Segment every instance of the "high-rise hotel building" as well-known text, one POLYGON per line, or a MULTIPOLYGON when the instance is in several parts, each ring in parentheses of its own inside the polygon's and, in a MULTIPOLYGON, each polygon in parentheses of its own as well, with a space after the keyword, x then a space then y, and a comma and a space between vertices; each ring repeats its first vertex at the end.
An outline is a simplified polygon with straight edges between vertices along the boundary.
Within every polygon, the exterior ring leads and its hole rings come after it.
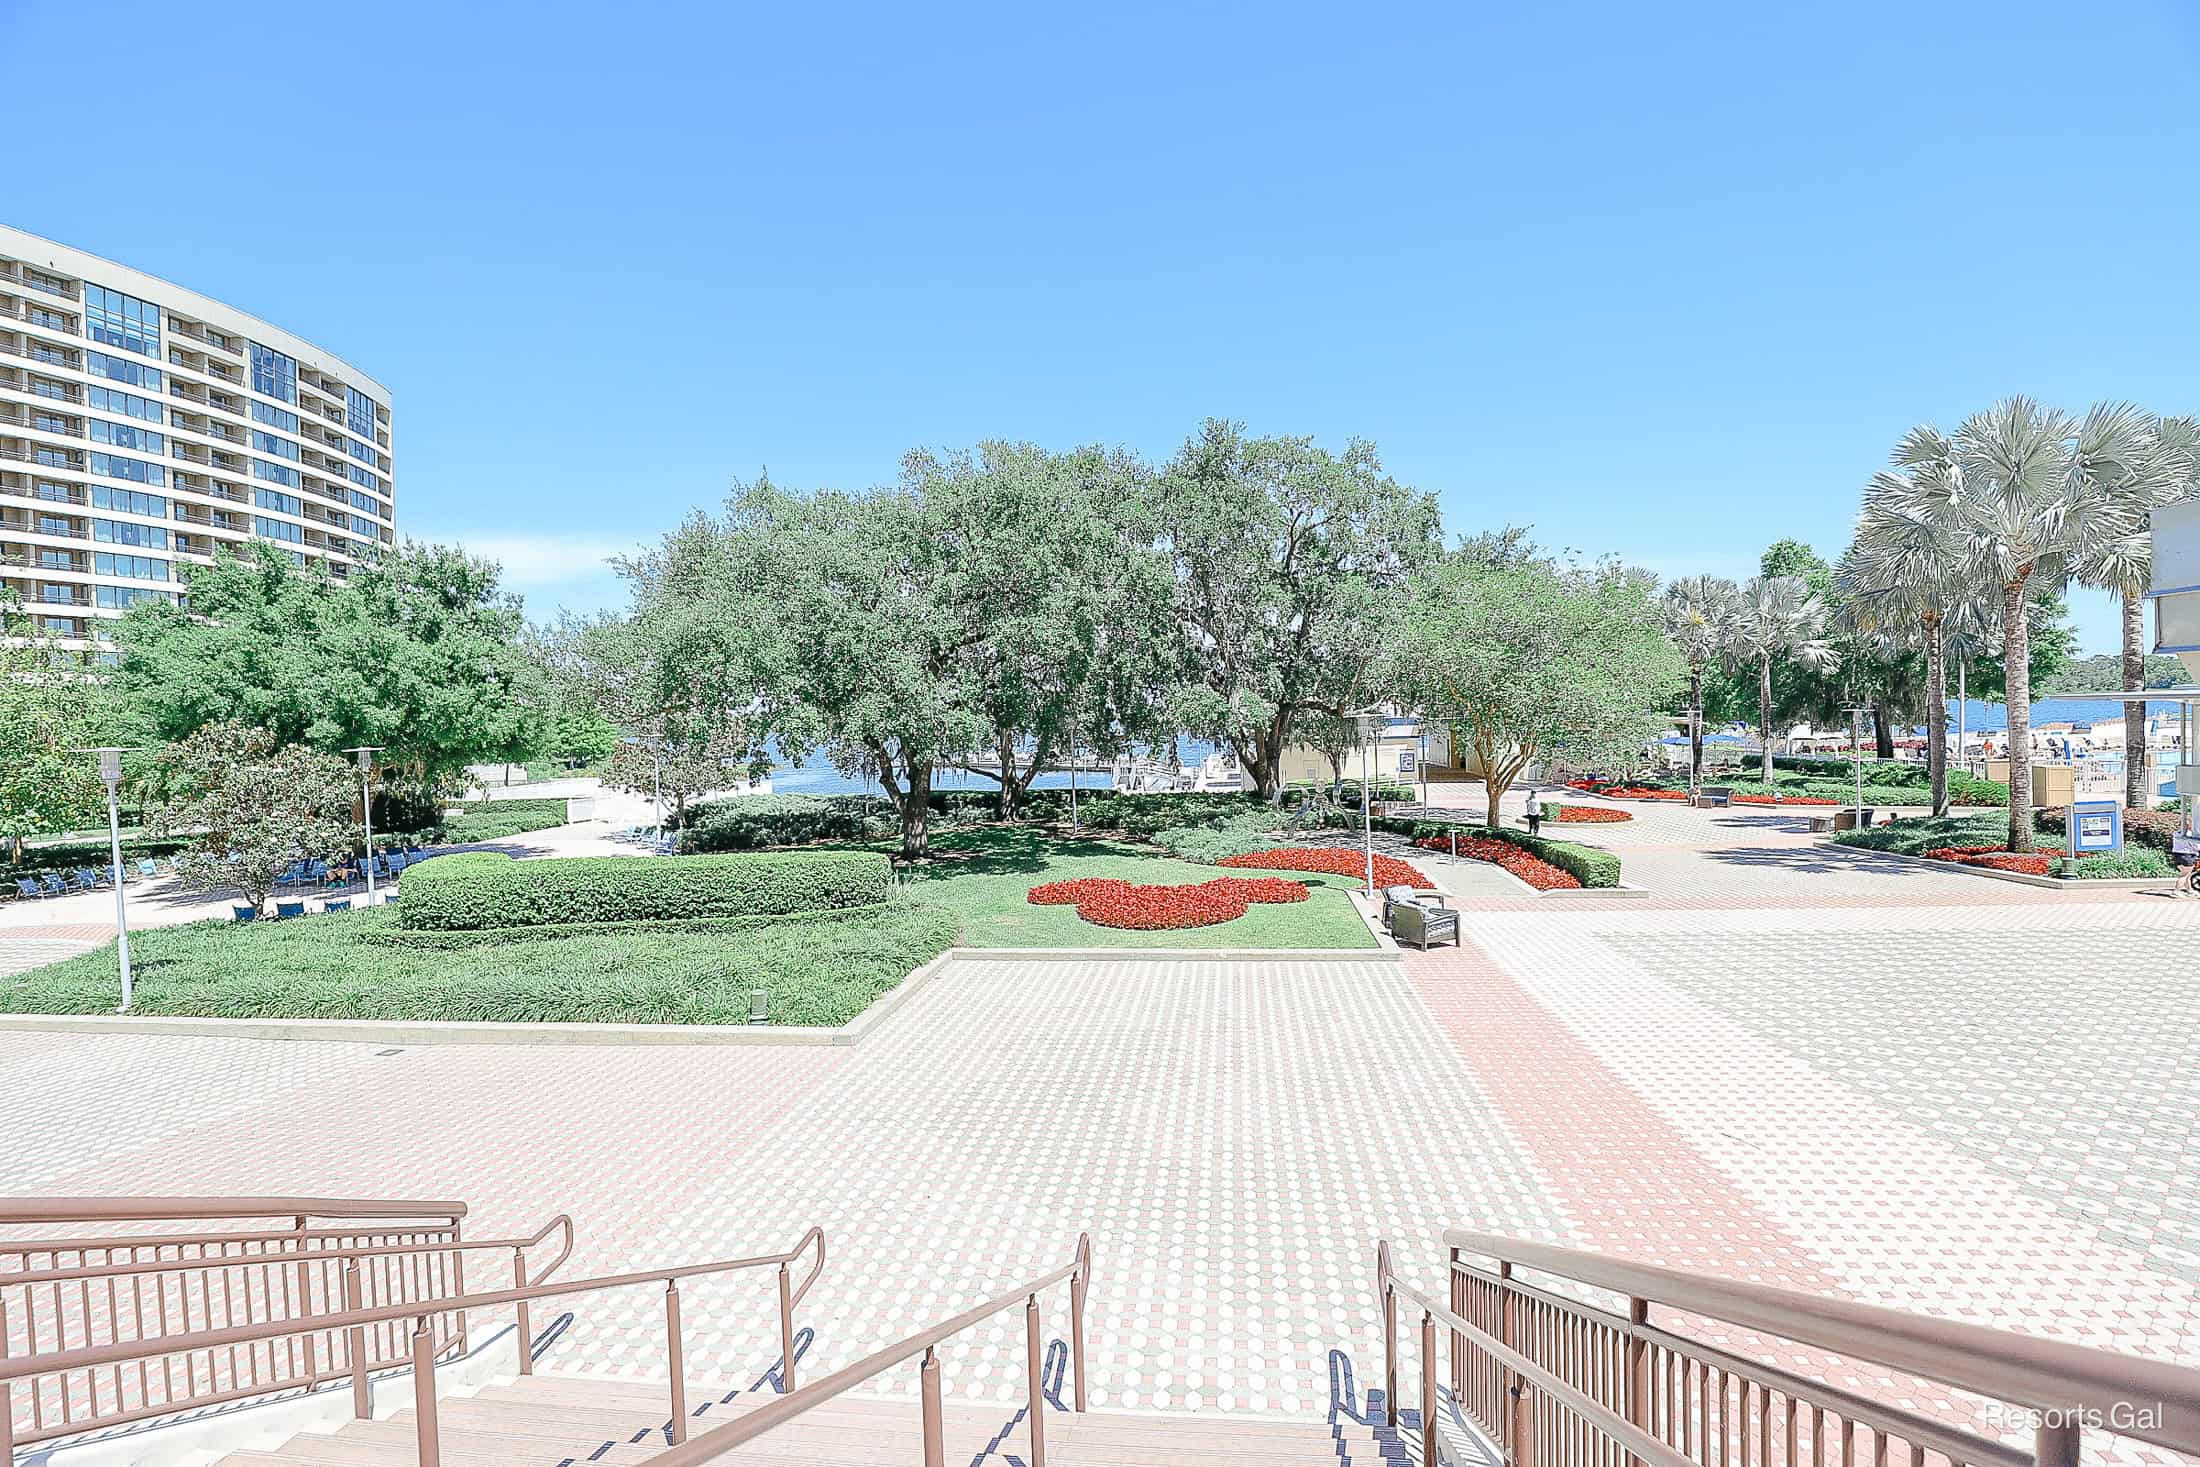
POLYGON ((102 656, 106 622, 145 598, 180 598, 184 568, 251 541, 271 543, 302 566, 320 567, 339 580, 394 541, 391 398, 386 388, 328 352, 227 305, 106 260, 0 224, 0 579, 63 645, 102 656))

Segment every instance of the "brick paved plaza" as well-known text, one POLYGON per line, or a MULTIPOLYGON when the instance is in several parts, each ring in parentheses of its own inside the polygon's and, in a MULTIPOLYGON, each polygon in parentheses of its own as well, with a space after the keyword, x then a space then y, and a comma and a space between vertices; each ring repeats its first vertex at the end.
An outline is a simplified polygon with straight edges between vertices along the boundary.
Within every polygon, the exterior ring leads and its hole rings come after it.
MULTIPOLYGON (((1784 816, 1642 807, 1635 822, 1578 832, 1618 850, 1651 898, 1561 902, 1494 894, 1432 860, 1468 911, 1465 946, 1390 962, 963 961, 853 1049, 417 1048, 0 1034, 1 1181, 10 1191, 390 1193, 467 1198, 478 1230, 517 1229, 570 1209, 581 1238, 571 1274, 780 1248, 815 1221, 830 1233, 831 1261, 799 1321, 817 1332, 804 1372, 848 1360, 1066 1257, 1080 1227, 1095 1237, 1091 1378, 1097 1403, 1320 1416, 1342 1351, 1363 1390, 1381 1371, 1371 1281, 1375 1239, 1390 1236, 1408 1273, 1434 1281, 1439 1227, 1465 1224, 2200 1364, 2200 982, 2191 971, 2200 907, 2150 895, 2055 893, 1820 847, 1784 816)), ((776 1354, 768 1278, 692 1290, 689 1347, 696 1373, 747 1385, 776 1354)), ((556 1354, 567 1367, 651 1377, 662 1370, 661 1313, 651 1291, 581 1302, 556 1354)), ((1021 1391, 1020 1323, 1006 1315, 946 1357, 952 1390, 1007 1401, 1021 1391)))

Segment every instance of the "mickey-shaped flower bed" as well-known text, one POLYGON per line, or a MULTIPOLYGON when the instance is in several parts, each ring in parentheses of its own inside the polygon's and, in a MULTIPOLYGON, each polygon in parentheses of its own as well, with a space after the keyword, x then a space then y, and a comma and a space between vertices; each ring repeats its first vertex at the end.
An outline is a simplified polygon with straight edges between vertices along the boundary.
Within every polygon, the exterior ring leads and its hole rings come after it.
POLYGON ((1089 878, 1043 884, 1029 890, 1026 900, 1036 905, 1074 905, 1080 918, 1102 926, 1138 930, 1174 930, 1214 925, 1245 915, 1251 903, 1278 904, 1306 901, 1310 892, 1305 884, 1281 878, 1221 878, 1201 883, 1180 885, 1136 884, 1117 879, 1089 878))

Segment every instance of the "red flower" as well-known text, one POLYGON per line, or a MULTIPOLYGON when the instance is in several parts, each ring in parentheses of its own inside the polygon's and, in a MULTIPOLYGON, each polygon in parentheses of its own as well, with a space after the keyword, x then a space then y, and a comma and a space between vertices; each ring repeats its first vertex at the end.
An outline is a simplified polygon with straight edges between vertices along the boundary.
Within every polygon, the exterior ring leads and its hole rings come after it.
MULTIPOLYGON (((1496 864, 1538 890, 1576 889, 1582 885, 1577 878, 1560 868, 1507 841, 1486 837, 1461 834, 1456 841, 1456 853, 1461 856, 1496 864)), ((1418 846, 1448 853, 1454 849, 1453 837, 1447 835, 1424 837, 1415 842, 1418 846)))
POLYGON ((1560 806, 1556 819, 1558 823, 1612 823, 1629 821, 1634 818, 1630 812, 1596 807, 1567 805, 1560 806))
POLYGON ((1277 904, 1305 901, 1309 895, 1307 885, 1282 878, 1223 878, 1185 885, 1141 885, 1118 879, 1090 878, 1042 884, 1027 892, 1027 901, 1042 905, 1075 904, 1080 918, 1098 925, 1137 930, 1171 930, 1212 925, 1242 916, 1252 903, 1277 904))
POLYGON ((1641 800, 1670 801, 1681 801, 1687 799, 1687 791, 1658 789, 1617 785, 1602 787, 1596 792, 1608 797, 1641 800))
POLYGON ((1788 805, 1833 806, 1843 802, 1834 799, 1794 795, 1782 795, 1762 793, 1738 793, 1731 796, 1732 803, 1759 805, 1788 805))
POLYGON ((1925 858, 1983 867, 1989 869, 2039 876, 2049 875, 2053 862, 2062 853, 2015 853, 1998 846, 1976 846, 1972 847, 1944 847, 1928 849, 1922 853, 1925 858))
MULTIPOLYGON (((1225 867, 1294 870, 1363 877, 1366 871, 1366 856, 1362 851, 1344 848, 1276 848, 1258 852, 1225 858, 1219 864, 1225 867)), ((1433 890, 1433 884, 1413 866, 1395 858, 1377 854, 1373 859, 1375 880, 1378 887, 1405 885, 1421 890, 1433 890)))

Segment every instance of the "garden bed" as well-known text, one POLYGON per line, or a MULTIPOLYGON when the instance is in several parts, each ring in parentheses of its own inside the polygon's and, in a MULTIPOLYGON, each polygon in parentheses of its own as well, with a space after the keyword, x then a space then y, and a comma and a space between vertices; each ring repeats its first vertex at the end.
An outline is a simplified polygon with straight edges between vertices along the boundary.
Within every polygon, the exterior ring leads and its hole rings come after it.
POLYGON ((1280 878, 1222 878, 1197 883, 1175 884, 1140 884, 1112 878, 1071 879, 1034 886, 1027 894, 1027 901, 1038 906, 1072 905, 1081 919, 1102 927, 1146 931, 1183 930, 1215 925, 1245 916, 1252 904, 1281 905, 1309 900, 1308 885, 1280 878))
MULTIPOLYGON (((903 899, 860 911, 778 918, 706 929, 602 930, 521 942, 481 942, 454 949, 428 949, 376 940, 397 932, 395 909, 381 908, 249 924, 207 922, 133 932, 134 1014, 151 1016, 686 1025, 747 1023, 751 988, 768 990, 772 1025, 841 1025, 957 941, 958 919, 941 908, 903 899)), ((113 1014, 117 958, 111 946, 0 980, 0 1012, 19 1014, 113 1014)))
POLYGON ((1883 825, 1838 833, 1830 843, 1926 862, 1936 867, 2056 889, 2159 889, 2176 879, 2176 869, 2162 851, 2134 842, 2118 853, 2068 855, 2058 819, 2050 823, 2045 812, 2035 820, 2036 851, 2018 854, 2007 849, 2007 817, 1999 814, 1899 819, 1883 825))

